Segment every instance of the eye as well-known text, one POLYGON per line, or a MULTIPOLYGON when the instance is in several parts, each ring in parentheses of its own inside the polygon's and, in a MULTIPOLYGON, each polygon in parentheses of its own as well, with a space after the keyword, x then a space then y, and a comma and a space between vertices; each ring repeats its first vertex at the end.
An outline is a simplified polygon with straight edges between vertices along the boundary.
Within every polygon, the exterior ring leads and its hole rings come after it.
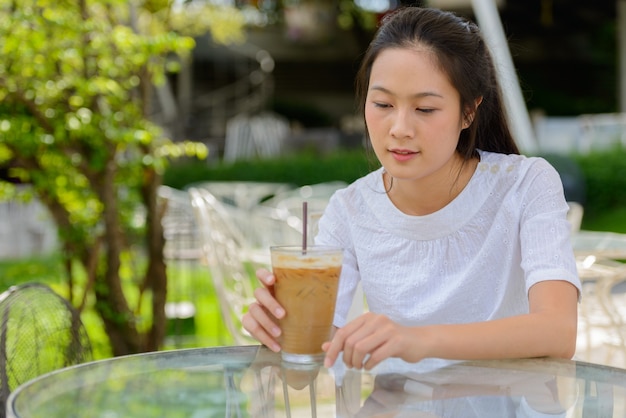
POLYGON ((374 107, 386 109, 384 108, 389 108, 392 106, 386 103, 378 102, 373 102, 374 107))
POLYGON ((432 113, 436 110, 432 108, 417 108, 416 110, 419 112, 428 114, 431 113, 432 113))

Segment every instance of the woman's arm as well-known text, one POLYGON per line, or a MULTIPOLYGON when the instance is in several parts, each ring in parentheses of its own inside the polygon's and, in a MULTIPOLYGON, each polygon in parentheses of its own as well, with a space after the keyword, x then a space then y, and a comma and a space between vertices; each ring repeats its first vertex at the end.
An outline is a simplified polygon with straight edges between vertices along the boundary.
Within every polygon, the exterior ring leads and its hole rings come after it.
POLYGON ((324 345, 326 353, 325 367, 331 366, 342 350, 344 362, 350 367, 370 369, 388 357, 398 357, 409 362, 416 362, 428 357, 465 360, 478 359, 521 358, 550 356, 570 359, 574 354, 576 345, 578 289, 567 281, 554 280, 537 283, 529 291, 530 313, 491 321, 463 324, 436 325, 419 327, 407 327, 396 324, 385 316, 371 313, 364 314, 336 332, 331 342, 324 345))

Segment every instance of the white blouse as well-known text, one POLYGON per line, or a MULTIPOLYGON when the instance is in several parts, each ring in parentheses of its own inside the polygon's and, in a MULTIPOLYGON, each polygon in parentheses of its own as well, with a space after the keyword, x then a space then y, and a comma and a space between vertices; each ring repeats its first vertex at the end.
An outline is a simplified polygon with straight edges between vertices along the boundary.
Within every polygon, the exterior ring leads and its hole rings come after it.
POLYGON ((528 291, 537 282, 549 280, 565 280, 580 288, 570 237, 570 226, 566 218, 568 207, 558 172, 543 158, 508 155, 480 151, 480 163, 465 189, 449 204, 437 212, 424 216, 410 216, 397 209, 385 193, 381 168, 367 175, 333 195, 320 221, 316 244, 338 245, 344 248, 344 258, 334 323, 341 328, 345 323, 357 283, 361 281, 369 311, 385 314, 398 323, 411 326, 416 325, 479 322, 529 312, 528 291))

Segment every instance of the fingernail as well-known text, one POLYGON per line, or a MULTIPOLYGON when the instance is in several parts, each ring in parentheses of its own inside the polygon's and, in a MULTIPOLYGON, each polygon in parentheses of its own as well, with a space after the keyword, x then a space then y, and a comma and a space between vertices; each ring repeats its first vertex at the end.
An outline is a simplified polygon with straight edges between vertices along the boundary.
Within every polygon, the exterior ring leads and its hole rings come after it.
POLYGON ((282 317, 284 314, 284 310, 281 308, 276 308, 275 313, 276 317, 282 317))
POLYGON ((271 348, 272 350, 273 351, 277 353, 281 350, 279 345, 277 344, 272 344, 271 348))

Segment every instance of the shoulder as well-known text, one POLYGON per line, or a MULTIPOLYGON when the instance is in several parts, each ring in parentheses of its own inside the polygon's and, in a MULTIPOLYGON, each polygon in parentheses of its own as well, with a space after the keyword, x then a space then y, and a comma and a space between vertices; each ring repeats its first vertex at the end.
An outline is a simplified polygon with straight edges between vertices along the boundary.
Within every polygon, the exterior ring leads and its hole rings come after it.
POLYGON ((560 177, 557 171, 546 159, 536 156, 529 156, 514 154, 503 154, 483 151, 479 151, 480 157, 480 161, 477 168, 477 172, 482 172, 499 173, 506 177, 517 182, 524 183, 539 180, 542 182, 556 182, 560 183, 560 177))
POLYGON ((378 169, 356 180, 344 188, 336 191, 329 200, 324 213, 325 218, 338 224, 343 224, 343 228, 366 216, 371 215, 372 205, 379 206, 384 193, 384 187, 382 183, 382 169, 378 169))
POLYGON ((553 169, 552 165, 547 160, 542 157, 536 156, 528 156, 521 154, 505 154, 479 150, 480 160, 479 166, 481 163, 488 166, 499 165, 510 170, 513 169, 528 169, 534 167, 542 169, 553 169))

